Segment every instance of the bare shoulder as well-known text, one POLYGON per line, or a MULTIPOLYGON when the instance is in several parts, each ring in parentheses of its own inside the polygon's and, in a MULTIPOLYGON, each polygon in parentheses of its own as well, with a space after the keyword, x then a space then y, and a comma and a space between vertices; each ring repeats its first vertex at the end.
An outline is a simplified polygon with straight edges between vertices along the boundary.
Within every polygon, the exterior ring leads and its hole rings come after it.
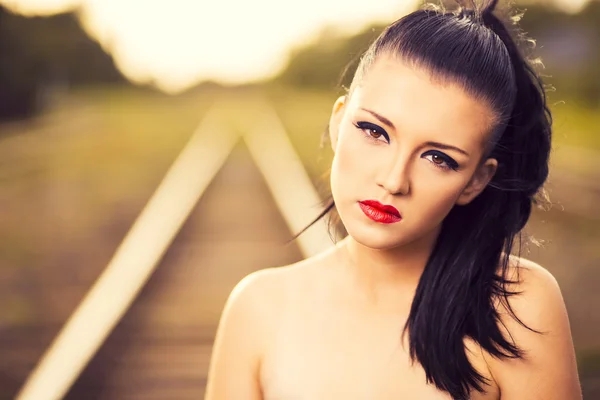
POLYGON ((514 319, 507 305, 521 321, 534 330, 543 331, 551 327, 555 328, 559 326, 563 329, 568 328, 568 318, 566 309, 559 284, 553 275, 544 267, 530 260, 524 258, 511 256, 506 277, 511 283, 507 284, 507 289, 517 294, 509 296, 507 304, 503 302, 497 302, 496 307, 502 318, 502 322, 518 330, 517 326, 529 331, 514 319))
POLYGON ((284 292, 281 288, 281 284, 284 278, 285 274, 281 273, 285 270, 285 267, 271 267, 252 272, 241 279, 234 287, 229 297, 228 302, 248 302, 249 307, 258 305, 262 301, 274 300, 279 295, 284 292))
POLYGON ((507 285, 507 290, 518 293, 509 297, 507 302, 498 301, 496 306, 500 317, 499 328, 507 340, 522 350, 523 358, 489 358, 490 369, 501 390, 502 399, 518 399, 527 394, 526 398, 535 399, 580 399, 581 395, 577 373, 575 356, 567 311, 558 282, 550 272, 539 264, 524 258, 511 257, 506 278, 514 282, 507 285))
POLYGON ((260 364, 269 342, 272 338, 286 302, 286 296, 298 270, 297 266, 290 266, 266 268, 249 274, 238 282, 229 295, 222 312, 214 343, 209 369, 206 393, 206 399, 225 399, 229 400, 246 399, 259 400, 261 396, 259 377, 260 364))
POLYGON ((237 283, 231 293, 228 301, 233 302, 247 301, 250 307, 258 307, 263 303, 269 304, 269 307, 274 307, 281 303, 289 293, 303 283, 310 274, 314 263, 309 259, 292 264, 281 266, 265 268, 251 273, 247 275, 237 283))
POLYGON ((560 291, 559 284, 555 278, 546 268, 535 262, 522 257, 511 256, 510 259, 507 279, 520 281, 518 284, 522 290, 529 289, 530 291, 536 288, 539 288, 543 290, 549 290, 557 295, 560 291))
POLYGON ((315 268, 316 261, 312 259, 307 259, 292 264, 261 269, 247 275, 236 284, 230 294, 223 312, 224 316, 235 312, 254 319, 254 324, 277 324, 278 315, 282 313, 287 304, 292 300, 291 296, 295 293, 301 292, 306 284, 314 280, 310 278, 315 268))
POLYGON ((247 293, 245 296, 257 297, 266 300, 284 300, 292 294, 300 290, 309 290, 323 278, 329 268, 334 262, 336 254, 335 248, 332 248, 316 255, 288 265, 267 268, 256 271, 243 278, 236 286, 232 292, 232 296, 236 297, 242 293, 247 293))

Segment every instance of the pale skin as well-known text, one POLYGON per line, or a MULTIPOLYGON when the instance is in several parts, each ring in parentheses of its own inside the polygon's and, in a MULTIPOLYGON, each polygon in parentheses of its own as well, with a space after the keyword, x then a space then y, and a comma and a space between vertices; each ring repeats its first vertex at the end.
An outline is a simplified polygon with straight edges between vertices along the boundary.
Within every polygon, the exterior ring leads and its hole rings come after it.
MULTIPOLYGON (((421 365, 409 363, 407 337, 401 344, 400 332, 409 312, 416 286, 444 218, 454 205, 469 203, 483 190, 496 171, 497 163, 494 159, 481 160, 494 115, 486 105, 470 96, 458 86, 431 81, 429 73, 409 67, 396 58, 380 56, 350 95, 339 98, 334 105, 330 122, 330 135, 334 156, 331 175, 331 187, 337 209, 349 235, 330 250, 292 265, 261 270, 244 278, 231 293, 221 317, 210 366, 206 400, 274 399, 451 399, 448 394, 427 383, 421 365), (395 206, 402 215, 402 221, 392 224, 381 224, 366 217, 356 202, 371 199, 395 206)), ((542 335, 530 331, 518 324, 499 303, 502 320, 516 344, 527 353, 527 359, 494 359, 473 342, 464 341, 468 356, 474 368, 491 382, 485 393, 471 392, 472 400, 486 399, 519 400, 523 399, 568 400, 582 399, 566 307, 557 282, 546 269, 528 260, 512 258, 510 276, 518 272, 521 283, 512 288, 524 292, 510 300, 513 310, 526 325, 547 333, 542 335)))

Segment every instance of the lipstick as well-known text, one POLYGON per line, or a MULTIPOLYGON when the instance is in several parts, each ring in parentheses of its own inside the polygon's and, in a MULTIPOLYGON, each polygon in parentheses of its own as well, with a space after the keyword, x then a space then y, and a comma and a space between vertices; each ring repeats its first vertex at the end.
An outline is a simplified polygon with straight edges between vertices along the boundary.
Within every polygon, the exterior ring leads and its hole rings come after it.
POLYGON ((398 222, 402 219, 400 214, 398 210, 394 207, 390 205, 384 205, 375 200, 366 200, 359 202, 359 206, 365 215, 374 221, 388 224, 398 222))

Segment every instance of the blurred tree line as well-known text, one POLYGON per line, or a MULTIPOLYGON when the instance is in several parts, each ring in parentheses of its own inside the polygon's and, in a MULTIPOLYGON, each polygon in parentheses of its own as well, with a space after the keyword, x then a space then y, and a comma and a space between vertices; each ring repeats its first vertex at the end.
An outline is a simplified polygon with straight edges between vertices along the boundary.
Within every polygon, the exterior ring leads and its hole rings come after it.
MULTIPOLYGON (((113 59, 81 26, 77 11, 45 17, 26 17, 15 14, 0 5, 0 120, 29 117, 42 109, 55 92, 70 86, 93 83, 126 83, 125 79, 116 66, 113 59)), ((519 25, 530 37, 537 41, 536 55, 540 56, 547 68, 541 72, 547 76, 545 80, 557 89, 558 97, 580 98, 584 104, 596 107, 600 106, 600 2, 592 1, 578 14, 567 14, 539 2, 516 7, 526 12, 519 25)), ((383 29, 384 25, 374 25, 353 36, 342 35, 334 28, 325 28, 316 41, 306 46, 293 50, 288 65, 274 81, 288 85, 330 90, 341 85, 348 86, 361 54, 383 29)))
MULTIPOLYGON (((540 57, 546 68, 540 71, 546 83, 556 87, 558 97, 580 98, 582 102, 592 107, 600 107, 600 2, 592 1, 578 14, 568 14, 542 3, 535 3, 524 6, 517 5, 517 10, 524 11, 524 16, 517 26, 537 43, 533 55, 540 57)), ((276 81, 293 86, 329 89, 343 85, 348 87, 361 54, 383 29, 385 25, 374 25, 357 34, 349 37, 341 34, 335 29, 327 28, 323 30, 317 40, 310 44, 292 51, 289 63, 282 73, 277 77, 276 81), (342 74, 346 68, 348 73, 342 74)))
POLYGON ((52 93, 73 85, 93 83, 122 83, 127 82, 117 68, 111 56, 104 51, 102 47, 83 30, 76 12, 64 13, 46 17, 27 17, 15 14, 0 5, 0 120, 24 118, 36 114, 52 97, 52 93))

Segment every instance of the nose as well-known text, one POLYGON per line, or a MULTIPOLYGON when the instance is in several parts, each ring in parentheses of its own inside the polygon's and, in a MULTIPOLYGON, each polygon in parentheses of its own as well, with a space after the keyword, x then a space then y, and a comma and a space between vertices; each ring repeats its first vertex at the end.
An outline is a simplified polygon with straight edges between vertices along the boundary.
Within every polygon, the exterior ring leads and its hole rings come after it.
POLYGON ((382 187, 391 194, 400 194, 404 195, 408 194, 410 190, 409 166, 409 157, 400 155, 392 158, 388 163, 387 167, 382 168, 378 177, 377 184, 382 187))

